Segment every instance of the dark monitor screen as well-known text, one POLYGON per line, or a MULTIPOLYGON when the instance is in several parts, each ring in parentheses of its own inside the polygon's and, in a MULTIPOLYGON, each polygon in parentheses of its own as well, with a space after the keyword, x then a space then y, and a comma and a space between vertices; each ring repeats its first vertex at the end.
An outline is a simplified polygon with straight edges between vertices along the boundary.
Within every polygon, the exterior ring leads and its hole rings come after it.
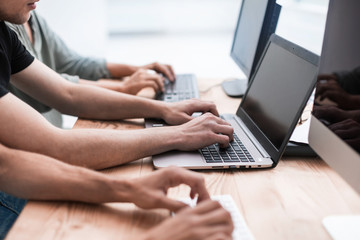
POLYGON ((309 142, 311 147, 333 168, 340 174, 360 193, 360 84, 360 34, 359 27, 360 17, 359 13, 360 5, 360 1, 356 0, 343 0, 339 1, 330 1, 319 70, 318 82, 316 88, 314 104, 309 135, 309 142))
POLYGON ((253 71, 271 34, 275 32, 276 27, 280 11, 280 6, 276 4, 276 0, 243 0, 234 36, 233 43, 230 55, 243 72, 248 79, 250 78, 253 71))
POLYGON ((308 59, 291 51, 292 47, 289 49, 284 48, 276 44, 271 43, 265 51, 264 56, 253 77, 251 83, 245 96, 241 103, 241 108, 257 126, 260 130, 271 142, 276 149, 280 149, 283 144, 293 124, 297 121, 296 117, 302 106, 306 101, 305 96, 311 92, 314 86, 314 79, 318 69, 317 66, 318 57, 311 53, 304 50, 307 56, 315 56, 308 59))

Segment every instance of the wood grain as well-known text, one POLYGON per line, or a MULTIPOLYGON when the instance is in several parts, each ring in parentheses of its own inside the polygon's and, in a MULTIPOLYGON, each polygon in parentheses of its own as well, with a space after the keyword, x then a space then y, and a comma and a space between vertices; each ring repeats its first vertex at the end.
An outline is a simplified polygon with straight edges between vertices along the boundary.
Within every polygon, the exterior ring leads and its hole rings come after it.
MULTIPOLYGON (((211 194, 231 194, 256 239, 331 239, 320 222, 325 216, 340 214, 360 214, 360 196, 354 192, 344 180, 319 158, 300 158, 288 157, 282 159, 276 168, 271 169, 231 170, 211 170, 197 171, 204 176, 208 188, 211 194)), ((27 205, 7 237, 8 240, 21 239, 57 239, 61 240, 76 239, 136 239, 138 235, 170 216, 168 211, 161 210, 151 211, 142 210, 129 203, 116 203, 96 205, 68 202, 42 202, 30 201, 27 205)), ((200 86, 202 93, 202 99, 214 101, 217 105, 220 113, 235 113, 240 101, 239 99, 230 99, 224 94, 219 85, 222 79, 201 79, 200 86)), ((133 178, 147 174, 154 171, 150 158, 145 158, 119 167, 106 169, 101 172, 117 178, 133 178)), ((145 122, 141 119, 122 121, 98 121, 79 119, 74 127, 79 128, 132 129, 142 129, 145 122)), ((189 195, 189 188, 182 185, 169 191, 169 196, 174 198, 185 197, 189 195)), ((146 92, 151 97, 151 90, 146 92)))

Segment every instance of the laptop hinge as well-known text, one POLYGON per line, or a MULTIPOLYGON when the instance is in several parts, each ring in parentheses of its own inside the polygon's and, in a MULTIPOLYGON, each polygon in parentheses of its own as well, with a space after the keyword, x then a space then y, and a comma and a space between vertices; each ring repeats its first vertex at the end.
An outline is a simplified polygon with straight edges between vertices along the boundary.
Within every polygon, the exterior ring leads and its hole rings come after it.
POLYGON ((270 158, 270 156, 258 141, 254 136, 249 130, 243 122, 236 116, 234 117, 235 121, 236 121, 247 136, 249 139, 257 149, 264 158, 270 158))

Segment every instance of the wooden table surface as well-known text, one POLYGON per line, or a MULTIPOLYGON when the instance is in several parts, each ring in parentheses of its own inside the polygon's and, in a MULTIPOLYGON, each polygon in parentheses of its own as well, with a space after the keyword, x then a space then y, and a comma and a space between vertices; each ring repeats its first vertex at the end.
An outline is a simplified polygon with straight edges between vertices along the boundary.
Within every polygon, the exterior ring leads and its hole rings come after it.
MULTIPOLYGON (((328 167, 326 163, 318 158, 283 157, 276 168, 270 169, 230 170, 213 170, 199 171, 205 178, 210 193, 214 195, 225 194, 231 194, 255 238, 261 239, 331 239, 322 225, 322 219, 327 216, 341 214, 360 214, 360 198, 338 174, 328 167)), ((21 214, 6 239, 62 239, 136 239, 137 235, 150 228, 169 216, 169 212, 165 210, 144 211, 129 203, 115 203, 99 205, 69 202, 30 201, 21 214)), ((239 105, 240 100, 228 98, 220 88, 221 79, 200 79, 199 83, 202 99, 214 101, 217 105, 220 113, 234 113, 239 105)), ((107 169, 101 172, 120 178, 134 178, 154 171, 150 157, 118 167, 107 169)), ((125 121, 101 121, 77 120, 75 128, 136 129, 143 128, 145 122, 141 119, 125 121)), ((176 198, 188 196, 189 190, 185 185, 169 190, 169 196, 176 198)))

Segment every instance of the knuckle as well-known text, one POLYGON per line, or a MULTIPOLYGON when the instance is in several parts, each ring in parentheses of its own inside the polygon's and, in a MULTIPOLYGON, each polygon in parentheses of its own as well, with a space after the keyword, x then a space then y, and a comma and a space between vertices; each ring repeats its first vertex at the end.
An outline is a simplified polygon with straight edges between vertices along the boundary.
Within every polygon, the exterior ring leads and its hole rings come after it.
POLYGON ((199 224, 199 218, 195 215, 190 215, 187 220, 188 224, 191 226, 195 226, 199 224))

